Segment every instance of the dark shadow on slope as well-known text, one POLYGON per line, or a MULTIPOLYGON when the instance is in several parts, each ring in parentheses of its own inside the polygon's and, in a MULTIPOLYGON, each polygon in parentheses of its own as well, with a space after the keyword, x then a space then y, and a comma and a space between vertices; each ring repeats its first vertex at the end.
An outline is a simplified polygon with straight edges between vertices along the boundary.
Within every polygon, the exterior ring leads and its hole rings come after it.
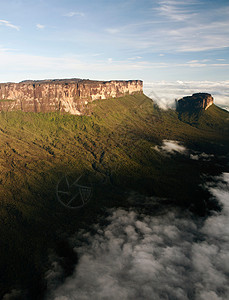
MULTIPOLYGON (((9 118, 10 128, 8 121, 1 125, 4 131, 1 136, 12 143, 5 146, 4 154, 9 165, 5 178, 0 184, 0 190, 2 195, 0 212, 1 222, 0 288, 2 295, 14 288, 25 291, 23 295, 29 299, 42 299, 46 289, 45 272, 50 269, 49 254, 51 248, 62 260, 63 276, 70 276, 73 270, 72 265, 77 262, 77 257, 69 249, 67 237, 80 229, 97 222, 98 215, 110 207, 129 207, 128 196, 132 191, 144 195, 165 198, 168 205, 178 205, 191 210, 197 214, 203 216, 209 213, 211 209, 220 209, 219 205, 201 186, 207 180, 202 175, 218 175, 223 171, 228 170, 228 158, 216 157, 214 161, 205 162, 192 160, 179 154, 166 157, 151 148, 162 143, 162 139, 178 139, 199 151, 211 151, 218 156, 226 156, 229 148, 227 136, 219 138, 221 130, 215 132, 201 131, 178 120, 176 111, 165 112, 154 107, 150 101, 144 100, 142 95, 137 104, 134 97, 108 102, 114 105, 108 112, 104 107, 108 103, 98 102, 101 110, 91 118, 70 116, 19 114, 12 114, 15 118, 9 118), (93 195, 88 204, 79 210, 67 209, 56 198, 56 184, 65 173, 70 174, 76 179, 84 173, 89 176, 93 185, 93 195), (25 135, 28 122, 30 131, 25 135), (32 124, 35 128, 32 135, 32 124), (21 149, 15 148, 21 144, 21 149), (38 127, 40 132, 36 135, 38 127), (222 142, 224 146, 218 146, 222 142), (83 153, 82 157, 77 155, 83 153)), ((220 112, 216 111, 214 115, 217 120, 220 112)), ((217 127, 221 129, 221 121, 219 121, 217 127)))

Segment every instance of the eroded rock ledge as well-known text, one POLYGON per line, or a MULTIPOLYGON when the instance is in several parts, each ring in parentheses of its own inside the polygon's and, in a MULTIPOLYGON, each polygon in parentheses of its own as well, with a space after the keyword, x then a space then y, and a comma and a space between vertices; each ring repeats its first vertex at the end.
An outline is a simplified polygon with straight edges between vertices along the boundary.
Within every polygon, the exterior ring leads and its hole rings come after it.
POLYGON ((186 111, 192 112, 195 111, 199 111, 203 109, 206 110, 212 105, 214 100, 212 96, 210 94, 206 93, 196 93, 191 96, 184 97, 176 102, 176 105, 177 111, 183 112, 186 111))
POLYGON ((106 99, 124 96, 130 94, 143 92, 143 82, 140 80, 118 81, 96 81, 81 79, 57 79, 53 80, 47 80, 35 81, 29 80, 18 83, 0 83, 0 111, 6 111, 21 110, 27 112, 51 112, 58 111, 65 112, 77 115, 83 114, 88 103, 98 99, 106 99))

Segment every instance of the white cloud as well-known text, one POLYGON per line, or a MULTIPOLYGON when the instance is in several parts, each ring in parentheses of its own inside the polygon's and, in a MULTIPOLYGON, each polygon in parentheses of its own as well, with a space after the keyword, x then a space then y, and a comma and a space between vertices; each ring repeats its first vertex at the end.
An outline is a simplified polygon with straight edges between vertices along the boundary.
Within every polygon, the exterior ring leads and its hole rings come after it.
POLYGON ((228 28, 229 24, 228 21, 220 22, 202 23, 199 18, 192 20, 191 24, 188 23, 184 26, 180 27, 177 31, 176 35, 172 35, 172 30, 167 32, 169 36, 170 34, 170 39, 177 43, 178 46, 177 49, 178 52, 195 52, 208 50, 215 49, 223 49, 229 46, 229 41, 227 37, 228 33, 228 28))
POLYGON ((67 17, 79 16, 84 17, 85 15, 85 13, 81 12, 74 11, 70 12, 63 15, 67 17))
POLYGON ((15 29, 18 31, 20 30, 19 26, 14 25, 10 22, 5 20, 0 20, 0 25, 1 25, 15 29))
POLYGON ((159 6, 157 9, 161 15, 162 15, 172 20, 177 21, 185 21, 192 18, 195 14, 194 12, 191 12, 189 8, 186 7, 195 3, 188 1, 190 2, 178 1, 159 1, 159 6))
POLYGON ((175 98, 172 98, 170 93, 169 95, 169 90, 162 90, 157 89, 151 85, 146 83, 144 83, 144 93, 155 102, 156 102, 158 106, 162 109, 166 110, 170 108, 174 109, 175 107, 175 98))
POLYGON ((205 67, 208 65, 201 63, 197 63, 193 62, 195 63, 187 63, 187 66, 192 67, 197 67, 200 68, 205 67))
MULTIPOLYGON (((79 256, 79 261, 72 276, 66 279, 64 283, 49 291, 48 299, 62 300, 79 299, 109 299, 113 300, 120 299, 152 299, 156 300, 163 299, 190 300, 189 299, 203 300, 207 299, 224 300, 229 293, 229 280, 228 276, 229 268, 229 208, 228 204, 229 190, 229 172, 222 176, 221 181, 216 185, 207 184, 207 189, 224 205, 222 213, 216 213, 206 219, 195 217, 189 213, 176 209, 167 208, 162 214, 148 215, 142 211, 118 209, 112 209, 110 215, 105 219, 110 225, 102 226, 97 224, 93 226, 94 235, 83 230, 73 237, 72 241, 79 256)), ((146 209, 150 200, 147 198, 146 209)), ((151 198, 152 202, 157 201, 151 198)))
POLYGON ((204 153, 200 153, 190 154, 190 159, 194 160, 198 160, 209 161, 213 158, 214 158, 214 155, 212 154, 207 154, 203 152, 204 153))
MULTIPOLYGON (((66 76, 75 76, 76 69, 78 73, 77 77, 84 76, 88 78, 95 75, 92 70, 97 70, 97 79, 99 76, 102 80, 112 78, 110 79, 115 79, 113 73, 122 70, 121 78, 120 75, 117 79, 129 79, 133 76, 135 77, 144 76, 145 70, 149 73, 150 69, 153 73, 157 69, 161 69, 181 67, 184 68, 191 67, 188 63, 181 64, 158 62, 153 62, 142 60, 141 56, 134 56, 124 60, 112 60, 112 63, 107 64, 108 60, 102 57, 99 59, 93 59, 93 54, 87 54, 79 56, 71 55, 60 57, 37 56, 26 53, 14 52, 10 51, 4 47, 0 48, 0 68, 7 70, 0 78, 0 81, 9 81, 22 80, 26 78, 38 78, 50 77, 54 78, 66 76), (17 73, 24 76, 15 80, 17 73), (80 71, 87 71, 86 75, 81 75, 80 71), (91 60, 87 59, 90 55, 91 60), (102 71, 104 74, 100 75, 102 71), (131 71, 137 71, 134 73, 131 71)), ((165 109, 169 107, 175 107, 174 99, 178 97, 173 97, 175 89, 179 90, 178 95, 184 96, 183 91, 191 82, 186 82, 181 86, 176 83, 161 84, 157 82, 150 84, 144 82, 144 90, 147 95, 152 96, 154 100, 156 99, 161 107, 165 109)), ((215 87, 214 83, 209 82, 209 92, 215 87)), ((214 91, 222 94, 223 90, 219 88, 214 91)), ((224 68, 228 67, 225 63, 224 68)), ((197 83, 197 89, 200 83, 197 83)), ((95 53, 97 56, 99 53, 95 53)))
POLYGON ((151 148, 159 152, 160 152, 165 155, 170 154, 181 153, 179 154, 189 155, 190 159, 194 160, 209 161, 213 159, 214 157, 214 155, 209 153, 194 151, 191 150, 186 148, 181 142, 172 140, 166 140, 166 139, 162 141, 162 145, 158 145, 151 148))
POLYGON ((36 24, 37 29, 44 29, 45 27, 45 25, 40 24, 36 24))
POLYGON ((174 108, 175 99, 179 99, 185 96, 189 96, 194 93, 201 92, 206 92, 212 94, 215 104, 221 106, 225 107, 229 107, 229 81, 181 81, 179 80, 174 82, 166 81, 144 82, 144 93, 150 97, 163 107, 167 107, 174 108))
POLYGON ((186 62, 190 64, 191 63, 198 63, 200 61, 198 60, 193 60, 186 62))
POLYGON ((182 154, 186 153, 187 151, 186 147, 181 144, 180 142, 172 140, 163 140, 162 145, 160 146, 156 146, 152 149, 154 149, 158 151, 167 154, 181 153, 182 154))
POLYGON ((229 67, 229 63, 225 64, 221 64, 223 63, 219 64, 212 64, 212 66, 219 67, 229 67))
POLYGON ((184 83, 183 81, 179 80, 177 80, 177 83, 181 85, 185 84, 184 83))
MULTIPOLYGON (((229 10, 227 5, 224 9, 210 8, 206 10, 199 1, 159 1, 159 6, 153 9, 151 17, 141 22, 129 24, 119 29, 122 33, 122 44, 124 44, 130 48, 145 50, 146 52, 150 51, 157 52, 169 52, 173 51, 178 52, 196 52, 217 49, 224 49, 229 46, 228 36, 229 32, 228 12, 229 10)), ((116 42, 121 43, 119 35, 116 42)))
POLYGON ((143 58, 140 56, 136 56, 128 58, 128 60, 138 60, 143 58))
MULTIPOLYGON (((53 77, 56 78, 59 76, 74 76, 76 69, 78 73, 77 77, 82 76, 79 72, 85 71, 87 78, 90 76, 94 76, 94 72, 91 70, 97 70, 97 72, 104 72, 105 77, 107 72, 114 72, 122 70, 122 72, 127 72, 135 70, 141 70, 153 68, 164 68, 167 66, 162 63, 150 63, 146 61, 129 60, 115 61, 111 58, 89 62, 87 55, 79 57, 74 56, 62 57, 54 57, 40 56, 18 53, 13 53, 10 51, 2 51, 0 57, 0 69, 6 69, 10 76, 8 79, 6 72, 0 76, 0 81, 13 81, 17 72, 20 74, 25 74, 22 79, 20 76, 19 80, 25 79, 25 76, 30 79, 35 76, 35 78, 53 77), (12 74, 14 74, 14 78, 12 78, 12 74), (71 75, 64 75, 69 74, 71 75)), ((116 79, 122 79, 120 76, 116 79)))

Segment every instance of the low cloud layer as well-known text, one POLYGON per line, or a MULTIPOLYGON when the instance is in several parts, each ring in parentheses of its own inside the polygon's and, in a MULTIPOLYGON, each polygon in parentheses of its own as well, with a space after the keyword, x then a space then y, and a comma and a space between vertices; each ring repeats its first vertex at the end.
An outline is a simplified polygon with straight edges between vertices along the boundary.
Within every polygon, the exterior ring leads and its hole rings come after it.
POLYGON ((215 158, 214 154, 209 154, 204 152, 194 151, 185 147, 181 142, 172 140, 163 140, 162 143, 162 145, 158 145, 151 148, 161 153, 166 156, 170 155, 170 156, 175 154, 178 153, 185 155, 191 159, 191 160, 210 161, 215 158))
POLYGON ((80 299, 176 299, 184 300, 188 299, 205 300, 226 300, 229 293, 229 208, 228 204, 229 188, 229 173, 224 173, 217 183, 205 185, 210 191, 223 205, 222 213, 215 213, 206 219, 196 218, 191 214, 182 212, 176 209, 171 209, 165 213, 152 216, 133 210, 126 211, 122 209, 112 210, 107 220, 110 224, 106 226, 94 225, 95 235, 82 231, 72 239, 80 259, 73 275, 58 287, 50 291, 48 298, 57 300, 80 299))
POLYGON ((160 152, 162 152, 166 154, 183 153, 183 154, 186 153, 187 150, 185 146, 183 146, 180 142, 172 140, 163 140, 163 142, 161 146, 155 146, 154 149, 160 152))
POLYGON ((204 152, 202 152, 194 151, 185 147, 181 142, 173 140, 166 140, 166 139, 162 141, 162 145, 157 145, 151 148, 161 153, 166 156, 167 155, 173 155, 177 153, 179 153, 185 155, 191 159, 191 160, 210 161, 216 157, 212 154, 208 154, 204 152))
POLYGON ((212 154, 206 154, 205 152, 201 153, 197 153, 196 151, 196 154, 190 154, 190 159, 194 160, 198 160, 209 161, 213 158, 214 158, 214 155, 212 154))
POLYGON ((172 82, 165 81, 155 82, 144 82, 144 90, 145 94, 157 102, 159 106, 163 109, 171 108, 175 108, 175 99, 179 99, 185 96, 188 96, 198 92, 206 92, 212 94, 215 104, 225 109, 229 110, 229 81, 220 81, 216 82, 210 81, 178 81, 172 82))

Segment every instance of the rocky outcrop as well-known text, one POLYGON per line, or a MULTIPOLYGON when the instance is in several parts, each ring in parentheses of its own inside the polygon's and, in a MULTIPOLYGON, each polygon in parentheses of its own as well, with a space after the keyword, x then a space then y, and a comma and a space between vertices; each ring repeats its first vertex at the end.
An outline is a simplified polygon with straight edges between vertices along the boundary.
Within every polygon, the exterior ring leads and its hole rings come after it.
POLYGON ((88 103, 98 99, 106 99, 124 96, 130 94, 143 92, 143 82, 139 80, 121 81, 96 81, 77 79, 65 79, 61 80, 53 80, 31 81, 23 81, 19 83, 4 83, 0 84, 0 110, 6 111, 21 110, 27 112, 49 112, 60 111, 78 115, 83 114, 88 103))
POLYGON ((177 111, 182 112, 186 112, 184 111, 191 112, 205 110, 206 110, 212 105, 214 100, 212 96, 210 94, 206 93, 196 93, 191 96, 184 97, 176 102, 176 105, 177 111))

